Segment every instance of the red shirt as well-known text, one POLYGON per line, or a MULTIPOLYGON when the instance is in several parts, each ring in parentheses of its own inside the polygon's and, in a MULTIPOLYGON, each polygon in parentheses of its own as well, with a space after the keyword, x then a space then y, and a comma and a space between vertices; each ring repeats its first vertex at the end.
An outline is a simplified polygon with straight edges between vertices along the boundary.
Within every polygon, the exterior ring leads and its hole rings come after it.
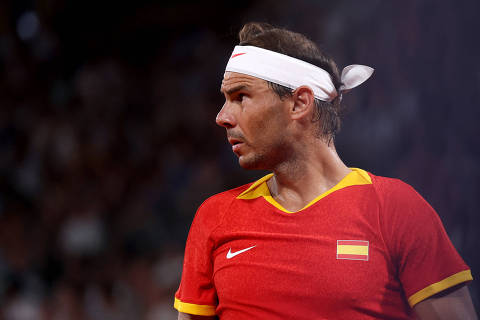
POLYGON ((187 242, 181 284, 175 296, 175 308, 182 312, 200 315, 218 315, 222 320, 261 319, 414 319, 412 306, 434 294, 460 283, 472 280, 471 272, 451 243, 438 216, 425 200, 408 185, 398 180, 375 176, 354 168, 338 185, 315 199, 300 211, 292 213, 281 207, 270 195, 266 182, 271 174, 250 185, 243 186, 214 196, 205 201, 198 210, 190 230, 187 242))

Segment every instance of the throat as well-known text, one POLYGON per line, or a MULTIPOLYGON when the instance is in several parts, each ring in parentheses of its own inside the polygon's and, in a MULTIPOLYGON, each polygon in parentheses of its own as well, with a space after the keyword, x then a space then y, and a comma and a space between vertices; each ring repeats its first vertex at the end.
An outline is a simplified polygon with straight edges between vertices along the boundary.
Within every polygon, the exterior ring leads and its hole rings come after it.
POLYGON ((345 167, 345 170, 338 170, 337 172, 327 175, 311 174, 307 174, 291 180, 281 179, 276 173, 266 182, 272 199, 288 212, 298 212, 311 204, 315 199, 320 198, 325 195, 350 173, 352 172, 349 168, 345 167))

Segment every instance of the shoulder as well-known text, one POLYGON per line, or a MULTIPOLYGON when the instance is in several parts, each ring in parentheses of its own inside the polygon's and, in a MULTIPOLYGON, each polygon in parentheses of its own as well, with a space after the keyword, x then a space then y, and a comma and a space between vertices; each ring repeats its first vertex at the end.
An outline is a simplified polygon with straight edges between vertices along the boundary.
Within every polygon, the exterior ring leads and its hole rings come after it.
POLYGON ((243 191, 244 191, 253 183, 249 183, 214 195, 213 195, 208 198, 198 207, 194 220, 193 224, 201 224, 204 226, 208 226, 213 227, 219 224, 228 210, 231 205, 243 191))
POLYGON ((412 186, 405 182, 399 179, 379 176, 374 175, 370 173, 369 174, 372 180, 372 185, 377 196, 382 205, 395 204, 399 205, 404 204, 409 204, 417 202, 421 203, 426 204, 426 202, 423 198, 412 186))
POLYGON ((237 199, 238 196, 249 187, 253 183, 249 183, 214 195, 213 195, 208 198, 199 206, 199 210, 203 210, 214 209, 221 210, 228 207, 233 201, 237 199))
POLYGON ((369 173, 372 180, 372 184, 376 191, 382 194, 402 193, 415 191, 412 186, 397 178, 393 178, 389 177, 379 176, 369 173))
POLYGON ((440 219, 437 213, 429 203, 410 185, 399 179, 371 175, 372 179, 372 185, 374 189, 380 205, 380 217, 383 222, 396 227, 404 226, 406 231, 411 230, 413 224, 424 227, 427 225, 441 225, 440 219), (432 224, 433 220, 436 223, 432 224))
POLYGON ((191 243, 198 242, 208 239, 213 232, 221 225, 224 217, 232 203, 240 193, 247 188, 250 184, 239 187, 216 194, 206 199, 198 208, 192 221, 189 233, 189 238, 191 243))

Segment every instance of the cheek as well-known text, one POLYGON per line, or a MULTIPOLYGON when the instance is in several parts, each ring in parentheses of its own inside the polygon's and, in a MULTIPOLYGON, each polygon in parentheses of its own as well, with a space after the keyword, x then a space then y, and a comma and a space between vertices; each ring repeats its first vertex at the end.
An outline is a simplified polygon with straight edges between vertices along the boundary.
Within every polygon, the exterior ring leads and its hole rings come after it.
MULTIPOLYGON (((275 139, 275 135, 282 133, 288 124, 285 114, 282 113, 285 107, 284 105, 266 97, 261 101, 256 103, 255 108, 253 107, 249 110, 256 111, 249 114, 246 118, 244 132, 248 135, 250 135, 250 139, 258 142, 266 140, 271 141, 275 139)), ((247 106, 244 110, 248 110, 247 106)))
POLYGON ((251 135, 251 139, 257 140, 262 140, 262 138, 268 131, 272 129, 272 122, 268 115, 264 114, 257 114, 253 117, 248 118, 246 124, 247 125, 246 129, 246 133, 251 135))
POLYGON ((271 131, 276 132, 284 131, 288 125, 288 121, 287 116, 283 112, 285 107, 281 104, 275 104, 264 112, 261 123, 259 125, 261 128, 263 130, 271 132, 271 131))
POLYGON ((264 116, 261 120, 254 123, 256 135, 256 141, 263 143, 261 144, 273 145, 277 144, 279 140, 282 140, 285 130, 287 123, 280 116, 276 115, 269 114, 264 116))

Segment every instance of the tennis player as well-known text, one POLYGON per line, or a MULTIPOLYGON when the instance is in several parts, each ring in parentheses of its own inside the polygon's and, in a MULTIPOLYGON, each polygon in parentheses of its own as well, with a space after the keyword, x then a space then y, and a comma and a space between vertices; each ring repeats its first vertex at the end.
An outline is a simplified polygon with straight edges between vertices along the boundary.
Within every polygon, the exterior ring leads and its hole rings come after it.
POLYGON ((217 124, 226 129, 226 135, 240 166, 246 169, 261 169, 273 172, 257 181, 213 196, 200 206, 192 223, 187 241, 181 283, 176 293, 174 306, 179 312, 179 319, 264 320, 291 319, 477 319, 466 284, 472 280, 471 271, 454 248, 436 212, 412 187, 399 180, 377 176, 362 169, 347 167, 335 151, 334 138, 340 127, 340 110, 342 95, 361 84, 372 75, 373 69, 362 65, 351 65, 338 72, 335 62, 303 35, 262 23, 248 23, 239 33, 240 43, 234 49, 226 68, 221 88, 226 100, 216 119, 217 124))

